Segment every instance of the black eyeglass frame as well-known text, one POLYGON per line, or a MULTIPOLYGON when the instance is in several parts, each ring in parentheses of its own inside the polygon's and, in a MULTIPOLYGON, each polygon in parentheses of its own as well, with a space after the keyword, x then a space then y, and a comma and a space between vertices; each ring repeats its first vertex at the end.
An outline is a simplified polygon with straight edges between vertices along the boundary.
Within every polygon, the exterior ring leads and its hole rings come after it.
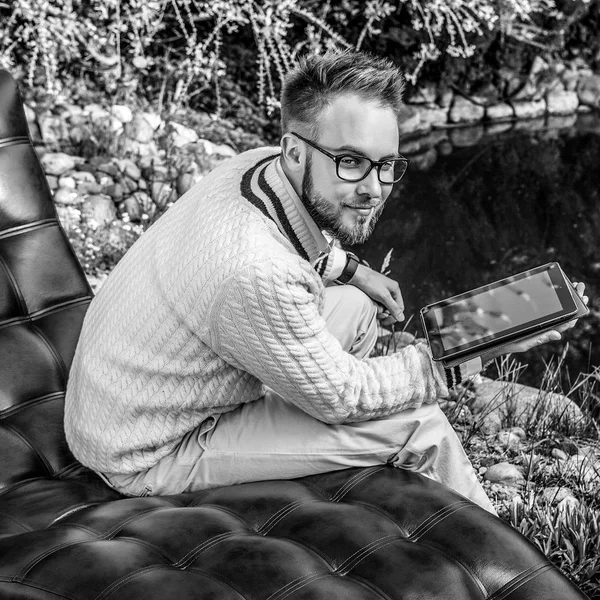
POLYGON ((342 160, 347 157, 356 158, 356 154, 347 153, 336 155, 329 152, 310 140, 292 131, 290 133, 333 160, 336 165, 336 174, 339 179, 348 182, 356 183, 365 179, 370 173, 374 167, 377 168, 378 181, 383 185, 393 185, 397 183, 403 178, 408 168, 410 161, 404 157, 400 156, 396 158, 378 161, 374 161, 367 157, 360 155, 360 158, 368 161, 370 165, 364 175, 357 179, 349 179, 340 175, 339 170, 339 166, 342 160), (405 168, 399 178, 392 181, 383 181, 381 177, 381 168, 386 164, 391 162, 396 162, 405 164, 405 168))

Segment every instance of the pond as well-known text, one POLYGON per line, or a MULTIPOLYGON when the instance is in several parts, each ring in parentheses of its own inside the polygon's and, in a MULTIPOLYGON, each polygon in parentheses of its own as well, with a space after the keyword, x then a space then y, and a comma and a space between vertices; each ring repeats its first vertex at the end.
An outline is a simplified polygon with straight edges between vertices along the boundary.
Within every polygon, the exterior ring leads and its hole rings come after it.
POLYGON ((585 281, 590 297, 591 315, 580 321, 564 340, 518 356, 527 367, 518 380, 533 385, 540 385, 545 363, 558 360, 567 342, 564 374, 574 380, 580 372, 588 373, 600 364, 600 166, 600 115, 583 113, 576 116, 481 127, 440 130, 424 138, 403 142, 403 150, 412 161, 407 175, 395 188, 370 240, 354 250, 378 269, 392 247, 391 276, 400 283, 406 307, 406 316, 414 315, 406 330, 420 335, 419 310, 424 305, 550 261, 558 261, 572 281, 585 281))

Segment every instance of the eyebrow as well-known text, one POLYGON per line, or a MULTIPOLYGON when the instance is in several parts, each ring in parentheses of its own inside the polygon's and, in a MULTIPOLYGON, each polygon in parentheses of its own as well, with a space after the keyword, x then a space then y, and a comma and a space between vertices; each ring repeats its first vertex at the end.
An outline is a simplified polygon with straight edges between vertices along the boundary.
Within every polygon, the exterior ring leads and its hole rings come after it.
MULTIPOLYGON (((365 152, 358 148, 354 146, 350 145, 345 145, 331 150, 335 152, 351 152, 362 156, 368 158, 365 152)), ((404 158, 397 153, 393 154, 387 155, 380 158, 379 161, 383 161, 393 159, 404 158)))

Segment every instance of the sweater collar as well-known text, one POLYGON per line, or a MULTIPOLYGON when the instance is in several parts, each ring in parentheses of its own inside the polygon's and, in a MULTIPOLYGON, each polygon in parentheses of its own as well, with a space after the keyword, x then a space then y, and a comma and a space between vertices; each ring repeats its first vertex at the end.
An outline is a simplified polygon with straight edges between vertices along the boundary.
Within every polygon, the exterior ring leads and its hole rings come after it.
POLYGON ((279 156, 273 156, 266 160, 262 161, 247 173, 245 196, 276 223, 279 229, 297 249, 298 253, 313 264, 322 254, 330 251, 330 244, 306 209, 301 200, 283 171, 279 156))

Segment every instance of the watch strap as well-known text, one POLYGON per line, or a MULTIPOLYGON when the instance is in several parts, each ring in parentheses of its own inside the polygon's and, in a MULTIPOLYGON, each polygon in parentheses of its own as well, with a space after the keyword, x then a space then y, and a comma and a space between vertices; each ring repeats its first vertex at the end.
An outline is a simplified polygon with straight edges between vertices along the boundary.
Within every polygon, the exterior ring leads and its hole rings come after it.
POLYGON ((358 257, 354 254, 350 252, 347 252, 347 257, 346 264, 340 276, 336 280, 338 283, 345 284, 349 282, 353 277, 360 263, 358 257))

